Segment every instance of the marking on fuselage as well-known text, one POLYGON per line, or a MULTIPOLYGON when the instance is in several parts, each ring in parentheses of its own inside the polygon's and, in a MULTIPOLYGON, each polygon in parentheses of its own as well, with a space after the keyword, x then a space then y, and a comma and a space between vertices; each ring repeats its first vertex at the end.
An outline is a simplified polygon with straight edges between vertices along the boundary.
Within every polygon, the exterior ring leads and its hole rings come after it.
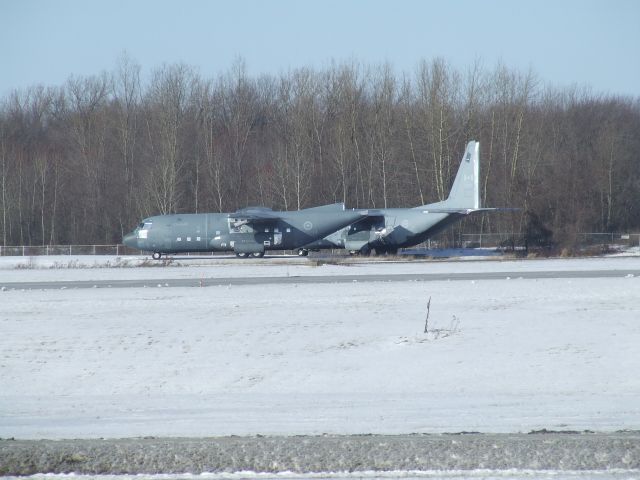
POLYGON ((312 222, 308 221, 307 221, 303 224, 303 228, 306 230, 310 230, 314 227, 313 226, 312 222))

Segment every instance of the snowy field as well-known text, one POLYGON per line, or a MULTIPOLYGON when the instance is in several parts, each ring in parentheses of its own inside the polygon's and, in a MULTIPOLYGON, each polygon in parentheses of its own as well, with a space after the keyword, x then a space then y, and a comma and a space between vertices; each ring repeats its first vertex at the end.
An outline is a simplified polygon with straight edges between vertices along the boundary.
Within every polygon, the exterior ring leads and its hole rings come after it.
MULTIPOLYGON (((117 454, 106 454, 107 444, 98 444, 93 461, 115 465, 118 460, 137 466, 139 472, 176 471, 146 468, 153 452, 165 459, 184 460, 185 446, 178 437, 218 437, 250 443, 252 438, 285 443, 272 450, 240 446, 223 458, 256 468, 214 468, 200 475, 35 475, 44 479, 157 480, 239 478, 478 478, 603 479, 638 478, 637 435, 622 434, 627 444, 621 447, 619 435, 573 436, 577 444, 546 436, 541 441, 488 435, 470 436, 469 442, 486 445, 473 450, 453 437, 435 435, 422 438, 439 443, 443 450, 415 446, 416 436, 395 437, 403 446, 389 448, 381 437, 337 437, 343 447, 312 446, 333 437, 291 437, 295 435, 444 433, 449 432, 525 432, 542 429, 611 432, 640 429, 640 274, 640 256, 614 258, 513 261, 501 260, 390 262, 329 262, 279 257, 253 261, 204 257, 151 263, 146 257, 0 257, 0 438, 28 439, 174 437, 174 442, 160 441, 168 450, 150 449, 132 439, 136 453, 127 453, 116 440, 117 454), (351 283, 234 285, 198 288, 170 287, 171 278, 336 277, 355 274, 359 279, 351 283), (149 278, 152 288, 22 289, 15 282, 101 281, 149 278), (422 273, 491 273, 504 272, 504 278, 467 281, 401 281, 398 275, 422 273), (621 272, 611 278, 523 279, 527 272, 584 271, 621 272), (282 455, 289 456, 294 467, 260 466, 282 455), (385 453, 358 445, 364 438, 380 445, 385 453), (385 275, 385 283, 367 281, 367 275, 385 275), (315 461, 318 465, 298 470, 299 461, 315 461), (430 297, 428 332, 423 331, 430 297)), ((59 464, 84 458, 91 440, 82 440, 66 458, 61 441, 36 444, 52 451, 47 455, 24 443, 0 440, 0 449, 28 448, 15 462, 29 465, 51 459, 59 464)), ((215 451, 195 444, 195 459, 180 471, 192 471, 215 451)))
POLYGON ((114 257, 0 258, 0 283, 41 280, 332 275, 361 273, 364 280, 352 283, 205 287, 26 290, 4 288, 0 295, 0 437, 40 439, 160 436, 286 435, 323 434, 482 432, 526 432, 537 429, 614 431, 640 428, 640 277, 627 275, 614 278, 524 280, 509 276, 498 280, 422 282, 393 281, 393 274, 412 272, 509 272, 571 270, 640 269, 640 257, 564 260, 377 263, 314 266, 313 262, 294 258, 244 262, 237 259, 176 261, 171 266, 133 267, 147 262, 141 257, 121 258, 114 267, 114 257), (388 274, 386 283, 366 282, 366 274, 388 274), (428 298, 431 302, 427 334, 424 330, 428 298))

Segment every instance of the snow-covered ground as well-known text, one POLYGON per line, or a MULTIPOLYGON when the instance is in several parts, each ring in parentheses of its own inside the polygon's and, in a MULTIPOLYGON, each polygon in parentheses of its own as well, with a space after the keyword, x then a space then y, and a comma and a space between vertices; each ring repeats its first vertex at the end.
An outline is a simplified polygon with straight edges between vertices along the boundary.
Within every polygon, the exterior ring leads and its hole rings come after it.
MULTIPOLYGON (((6 289, 0 292, 0 438, 72 438, 153 436, 207 436, 256 434, 391 433, 480 431, 485 432, 525 432, 536 429, 615 431, 640 427, 640 277, 616 278, 464 281, 318 284, 203 287, 36 290, 6 289), (430 297, 429 333, 423 332, 430 297)), ((178 262, 189 266, 103 268, 105 259, 90 257, 94 268, 65 268, 88 264, 88 259, 62 257, 67 264, 48 269, 57 259, 34 258, 28 268, 14 268, 24 259, 0 258, 0 287, 3 282, 90 279, 367 274, 416 273, 495 271, 640 269, 639 257, 563 260, 379 263, 316 266, 300 259, 266 259, 260 262, 244 262, 234 259, 178 262)), ((133 257, 128 264, 146 263, 141 258, 133 257)))

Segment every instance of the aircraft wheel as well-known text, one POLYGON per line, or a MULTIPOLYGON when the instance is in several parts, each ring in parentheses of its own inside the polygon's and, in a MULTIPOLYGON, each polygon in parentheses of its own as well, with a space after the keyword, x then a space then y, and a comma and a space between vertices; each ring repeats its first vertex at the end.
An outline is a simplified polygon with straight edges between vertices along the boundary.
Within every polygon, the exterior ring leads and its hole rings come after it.
POLYGON ((247 258, 248 256, 248 254, 243 252, 238 252, 240 253, 236 253, 236 256, 239 258, 247 258))
POLYGON ((255 258, 260 258, 264 257, 265 253, 263 252, 255 252, 250 255, 255 258))
POLYGON ((160 260, 161 258, 161 253, 159 252, 153 252, 152 257, 155 260, 160 260))
POLYGON ((309 252, 308 250, 304 249, 300 248, 302 249, 298 249, 297 254, 297 255, 302 257, 304 256, 308 256, 309 252))
POLYGON ((371 250, 369 246, 367 245, 366 245, 360 249, 359 254, 362 256, 368 256, 371 254, 371 250))

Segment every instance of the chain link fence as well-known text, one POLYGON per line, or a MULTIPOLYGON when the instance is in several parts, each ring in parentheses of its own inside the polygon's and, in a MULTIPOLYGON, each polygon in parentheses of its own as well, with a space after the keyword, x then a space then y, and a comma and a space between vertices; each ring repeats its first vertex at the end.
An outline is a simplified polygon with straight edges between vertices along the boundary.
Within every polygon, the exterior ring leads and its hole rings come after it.
MULTIPOLYGON (((416 248, 436 249, 447 248, 477 248, 520 249, 525 248, 523 233, 479 233, 477 234, 461 234, 457 235, 453 238, 449 235, 445 234, 441 234, 434 237, 415 247, 416 248)), ((583 248, 594 247, 636 247, 640 246, 640 233, 606 233, 581 233, 577 235, 578 246, 583 248)))
POLYGON ((139 251, 123 245, 46 245, 42 246, 0 246, 0 256, 35 256, 58 255, 112 255, 116 256, 138 254, 139 251))
MULTIPOLYGON (((640 246, 640 233, 610 233, 579 233, 577 238, 579 246, 583 247, 598 246, 618 246, 627 247, 640 246)), ((461 234, 461 246, 465 248, 493 248, 502 247, 509 244, 517 246, 519 243, 523 243, 523 235, 514 233, 487 233, 483 234, 461 234)))
MULTIPOLYGON (((64 255, 68 256, 75 255, 110 255, 115 256, 140 255, 142 251, 120 244, 115 245, 56 245, 34 246, 0 246, 0 256, 35 256, 64 255)), ((179 254, 186 256, 205 256, 228 255, 232 252, 187 252, 179 254)), ((269 255, 290 255, 296 252, 290 251, 274 250, 276 251, 269 251, 269 255)))
POLYGON ((595 245, 607 245, 636 246, 640 246, 640 233, 582 233, 577 235, 580 243, 586 246, 595 245))

